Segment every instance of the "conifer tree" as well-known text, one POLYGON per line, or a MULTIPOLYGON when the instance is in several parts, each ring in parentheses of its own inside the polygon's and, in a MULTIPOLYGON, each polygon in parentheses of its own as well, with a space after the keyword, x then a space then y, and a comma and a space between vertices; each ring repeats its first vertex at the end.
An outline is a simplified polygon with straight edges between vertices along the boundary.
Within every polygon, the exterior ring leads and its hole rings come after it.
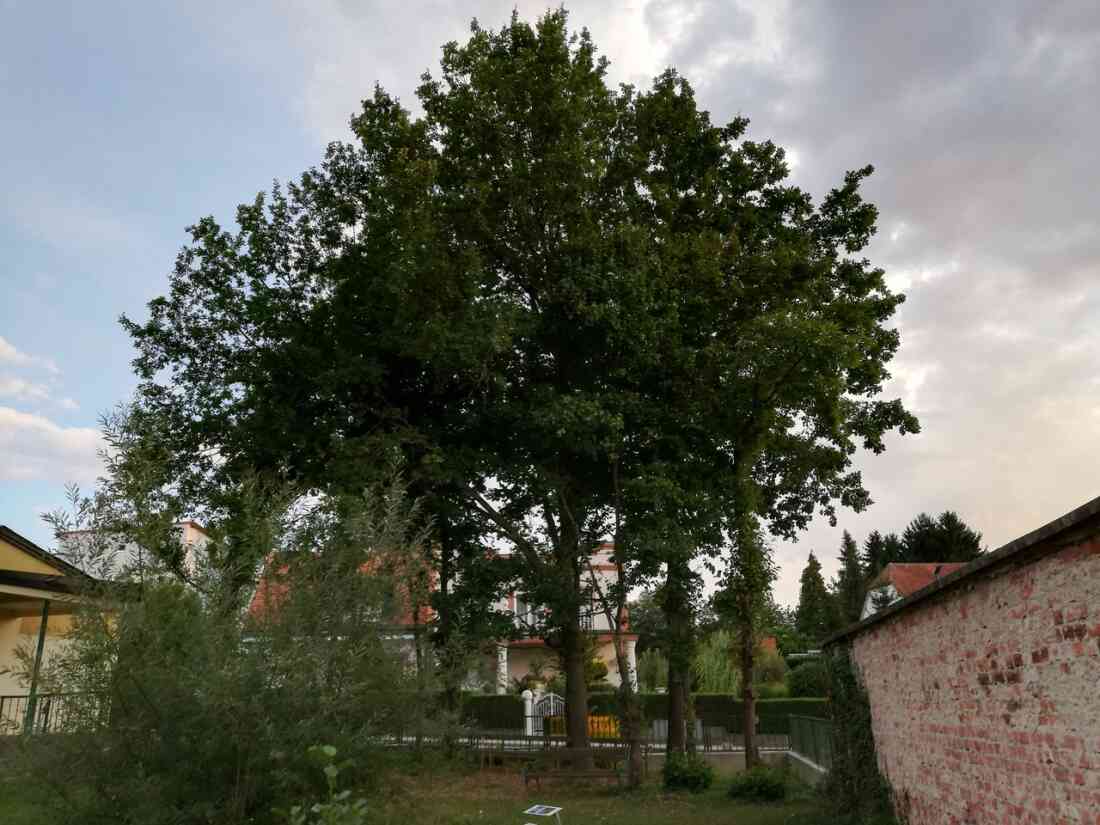
POLYGON ((903 551, 901 560, 911 563, 968 562, 983 554, 981 534, 971 528, 953 511, 945 511, 935 520, 928 513, 921 513, 908 525, 902 536, 903 551))
POLYGON ((865 582, 857 544, 848 531, 844 531, 839 559, 842 567, 834 584, 834 591, 841 624, 846 625, 859 620, 865 595, 865 582))
POLYGON ((811 551, 806 565, 801 575, 800 597, 796 611, 795 624, 798 632, 815 643, 819 642, 835 629, 836 625, 834 606, 823 577, 820 563, 811 551))

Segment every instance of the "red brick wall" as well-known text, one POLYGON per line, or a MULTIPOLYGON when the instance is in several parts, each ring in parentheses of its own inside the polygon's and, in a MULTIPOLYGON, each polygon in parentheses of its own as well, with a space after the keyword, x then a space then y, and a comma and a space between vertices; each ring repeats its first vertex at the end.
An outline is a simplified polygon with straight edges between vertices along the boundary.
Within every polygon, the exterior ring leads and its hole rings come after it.
POLYGON ((1100 537, 1093 537, 1015 569, 992 568, 868 628, 852 640, 854 659, 864 678, 871 704, 875 741, 882 769, 913 825, 944 823, 1100 823, 1100 537))

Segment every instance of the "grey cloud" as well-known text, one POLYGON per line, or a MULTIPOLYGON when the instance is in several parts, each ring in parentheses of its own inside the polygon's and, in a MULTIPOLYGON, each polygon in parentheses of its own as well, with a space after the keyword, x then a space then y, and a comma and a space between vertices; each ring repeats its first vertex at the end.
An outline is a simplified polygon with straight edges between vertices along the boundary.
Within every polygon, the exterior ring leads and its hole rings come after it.
MULTIPOLYGON (((842 528, 862 537, 872 529, 899 530, 920 510, 958 509, 995 547, 1098 494, 1091 467, 1100 453, 1100 298, 1093 286, 1100 275, 1100 182, 1094 146, 1100 115, 1100 8, 1093 3, 1031 4, 1003 3, 943 7, 912 4, 800 4, 786 8, 781 27, 789 65, 741 64, 696 83, 700 98, 719 120, 742 111, 753 119, 750 137, 770 137, 799 152, 796 179, 818 195, 839 181, 844 170, 872 161, 878 169, 866 192, 881 208, 880 232, 868 256, 907 285, 908 300, 898 315, 904 341, 891 391, 908 397, 922 417, 925 432, 914 438, 894 439, 885 455, 859 459, 876 504, 864 515, 843 515, 837 529, 817 522, 798 545, 780 545, 780 599, 796 600, 798 573, 811 547, 833 572, 842 528)), ((688 75, 715 62, 712 52, 730 49, 723 3, 688 4, 662 1, 660 20, 691 9, 691 25, 669 56, 688 75)))

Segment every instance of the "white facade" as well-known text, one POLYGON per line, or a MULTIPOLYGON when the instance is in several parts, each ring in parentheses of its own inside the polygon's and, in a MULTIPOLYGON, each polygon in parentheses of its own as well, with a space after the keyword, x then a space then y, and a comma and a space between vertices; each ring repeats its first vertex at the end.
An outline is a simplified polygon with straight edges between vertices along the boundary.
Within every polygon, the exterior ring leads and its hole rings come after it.
MULTIPOLYGON (((514 681, 522 679, 534 671, 542 670, 550 678, 558 670, 556 655, 538 635, 540 624, 540 608, 527 599, 525 593, 516 591, 501 599, 495 606, 498 611, 511 614, 520 638, 499 642, 496 649, 495 688, 498 694, 506 693, 514 681)), ((596 637, 596 654, 608 667, 607 681, 618 688, 624 676, 620 671, 614 645, 614 630, 602 600, 611 598, 611 587, 618 581, 617 570, 612 557, 614 545, 603 542, 590 556, 589 567, 582 581, 590 589, 590 601, 580 616, 581 628, 596 637)), ((624 642, 629 680, 637 689, 637 671, 635 651, 636 637, 627 633, 624 642)))
MULTIPOLYGON (((133 542, 113 541, 90 530, 80 530, 62 534, 59 539, 59 554, 72 564, 99 578, 113 578, 136 571, 150 563, 149 552, 133 542)), ((196 568, 196 553, 211 540, 203 528, 195 522, 189 520, 174 523, 173 528, 183 549, 185 570, 193 573, 196 568)))

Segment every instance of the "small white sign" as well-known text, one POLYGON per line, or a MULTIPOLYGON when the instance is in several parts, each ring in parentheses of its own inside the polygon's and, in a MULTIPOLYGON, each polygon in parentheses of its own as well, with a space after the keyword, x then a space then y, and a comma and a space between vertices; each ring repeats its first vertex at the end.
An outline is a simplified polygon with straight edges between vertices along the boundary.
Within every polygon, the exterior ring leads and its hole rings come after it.
MULTIPOLYGON (((554 817, 558 825, 561 825, 560 812, 562 809, 561 807, 542 804, 536 804, 522 812, 527 815, 542 817, 554 817)), ((531 825, 529 822, 524 825, 531 825)))

